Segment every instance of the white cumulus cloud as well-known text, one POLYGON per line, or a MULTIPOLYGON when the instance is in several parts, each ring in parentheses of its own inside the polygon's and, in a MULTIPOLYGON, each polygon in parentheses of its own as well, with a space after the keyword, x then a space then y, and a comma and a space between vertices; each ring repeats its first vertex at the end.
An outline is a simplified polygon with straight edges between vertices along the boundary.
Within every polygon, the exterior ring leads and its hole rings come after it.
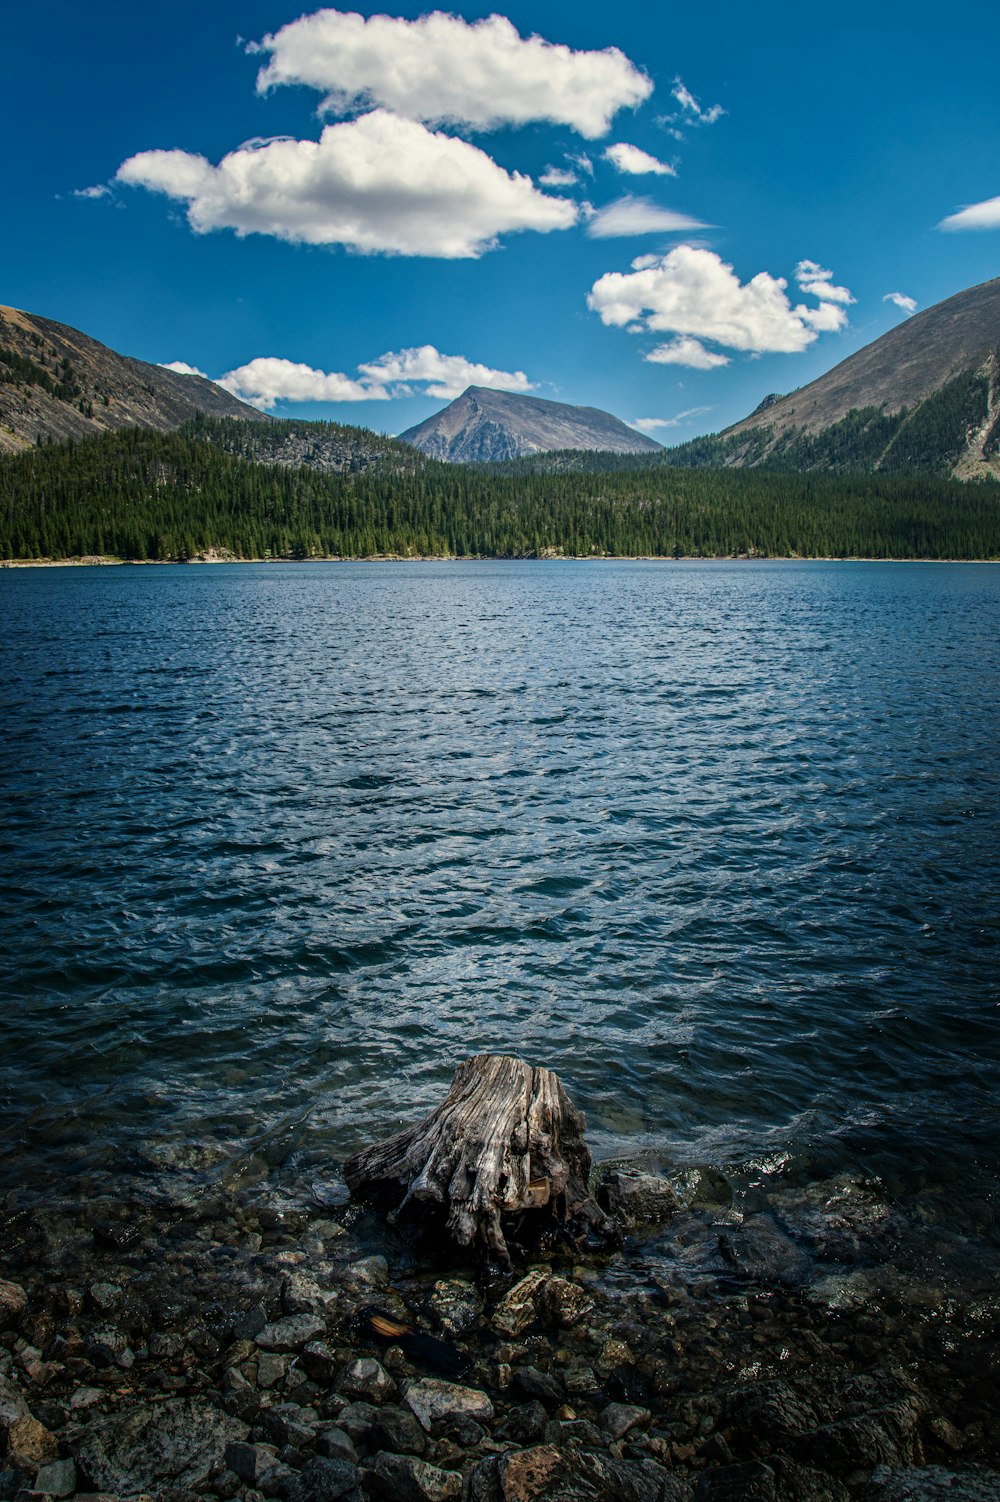
POLYGON ((610 238, 657 232, 670 232, 685 231, 704 227, 701 222, 689 216, 665 209, 648 199, 627 195, 595 213, 587 225, 587 235, 592 238, 610 238))
POLYGON ((942 220, 938 227, 949 231, 960 230, 984 230, 1000 228, 1000 196, 998 196, 966 207, 942 220))
POLYGON ((523 39, 509 19, 496 14, 471 23, 458 16, 436 11, 412 21, 385 15, 369 16, 324 9, 295 20, 264 39, 257 49, 271 56, 257 78, 260 92, 281 84, 304 84, 325 93, 324 108, 339 115, 357 106, 382 105, 411 119, 432 122, 459 122, 479 128, 541 120, 568 125, 588 139, 605 135, 617 110, 641 104, 652 93, 652 81, 617 48, 580 52, 534 35, 523 39))
POLYGON ((638 175, 650 174, 676 176, 674 168, 654 157, 636 146, 626 143, 614 143, 605 150, 604 157, 608 160, 623 174, 638 175))
POLYGON ((801 260, 795 268, 795 279, 802 291, 823 301, 851 305, 856 300, 847 288, 831 284, 832 272, 810 260, 801 260))
POLYGON ((707 370, 728 365, 730 361, 726 355, 708 350, 698 339, 684 335, 655 347, 643 357, 648 363, 681 366, 693 369, 707 370))
POLYGON ((340 244, 358 251, 451 258, 475 258, 494 246, 500 233, 529 229, 543 232, 570 227, 578 219, 578 207, 568 200, 540 193, 526 174, 508 173, 477 147, 380 109, 358 118, 325 127, 319 141, 280 139, 242 145, 214 166, 205 158, 180 150, 145 151, 130 158, 118 169, 117 181, 158 191, 186 203, 189 225, 199 234, 228 227, 241 236, 258 233, 315 245, 340 244))
POLYGON ((527 392, 535 388, 523 371, 512 372, 494 369, 461 356, 443 354, 430 344, 384 355, 373 361, 360 365, 359 370, 367 380, 384 386, 394 383, 425 384, 425 395, 449 400, 459 395, 470 385, 474 385, 509 391, 527 392))
POLYGON ((173 361, 171 362, 160 362, 160 367, 174 372, 179 374, 198 377, 205 379, 211 379, 205 372, 194 366, 182 361, 173 361))
POLYGON ((907 315, 911 315, 917 310, 918 304, 916 299, 897 291, 885 294, 882 300, 885 302, 890 302, 904 311, 907 315))
POLYGON ((732 267, 713 251, 682 244, 663 256, 640 256, 629 273, 608 272, 594 284, 586 301, 605 324, 640 332, 663 332, 682 337, 659 347, 649 357, 656 363, 719 363, 722 357, 692 347, 705 339, 733 351, 798 353, 813 343, 819 332, 842 328, 848 319, 842 303, 826 301, 813 308, 802 304, 792 306, 787 296, 787 281, 762 271, 743 285, 732 267))
MULTIPOLYGON (((471 385, 525 392, 535 388, 524 372, 499 370, 462 356, 445 354, 429 344, 383 355, 358 365, 358 378, 339 372, 329 372, 276 356, 257 357, 215 379, 216 383, 242 400, 267 412, 282 403, 384 401, 413 395, 415 386, 426 396, 451 400, 471 385)), ((186 362, 174 361, 161 366, 185 375, 205 376, 204 372, 186 362)))
POLYGON ((334 372, 330 373, 280 357, 258 357, 218 378, 217 383, 238 398, 264 410, 271 410, 279 401, 296 402, 354 402, 364 400, 388 400, 388 394, 383 388, 334 372))

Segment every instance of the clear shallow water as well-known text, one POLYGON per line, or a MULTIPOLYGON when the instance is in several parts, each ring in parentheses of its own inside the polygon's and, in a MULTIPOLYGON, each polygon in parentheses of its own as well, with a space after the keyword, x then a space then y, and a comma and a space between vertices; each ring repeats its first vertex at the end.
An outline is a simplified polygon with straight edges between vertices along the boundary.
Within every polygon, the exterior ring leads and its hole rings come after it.
POLYGON ((330 1179, 343 1156, 436 1103, 459 1059, 476 1050, 515 1051, 556 1068, 587 1115, 594 1155, 719 1165, 744 1178, 864 1172, 983 1211, 996 1186, 1000 1068, 1000 567, 944 565, 620 562, 167 567, 0 571, 4 728, 0 767, 0 993, 0 1189, 48 1193, 86 1182, 183 1178, 297 1186, 330 1179))

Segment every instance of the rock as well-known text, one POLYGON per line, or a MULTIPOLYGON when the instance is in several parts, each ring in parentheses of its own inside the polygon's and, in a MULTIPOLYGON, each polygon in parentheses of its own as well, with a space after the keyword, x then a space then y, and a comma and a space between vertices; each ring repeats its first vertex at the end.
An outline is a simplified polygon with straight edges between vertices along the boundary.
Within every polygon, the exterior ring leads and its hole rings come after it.
POLYGON ((395 1396, 397 1391, 395 1383, 378 1361, 372 1358, 362 1358, 354 1361, 341 1370, 336 1380, 336 1391, 350 1397, 361 1398, 379 1405, 395 1396))
POLYGON ((538 1400, 513 1407, 500 1425, 494 1431, 494 1438, 500 1441, 508 1441, 523 1446, 534 1445, 544 1437, 548 1420, 546 1409, 538 1400))
POLYGON ((287 1277, 282 1290, 282 1305, 286 1316, 306 1313, 323 1314, 337 1301, 337 1295, 321 1288, 317 1282, 302 1272, 294 1271, 287 1277))
POLYGON ((964 1448, 965 1438, 962 1432, 944 1416, 938 1415, 931 1419, 928 1426, 929 1430, 944 1447, 956 1454, 964 1448))
POLYGON ((365 1438, 374 1424, 378 1411, 373 1405, 366 1402, 354 1402, 343 1408, 337 1417, 338 1426, 344 1430, 355 1443, 365 1438))
POLYGON ((386 1257, 375 1255, 357 1261, 344 1269, 344 1276, 349 1282, 366 1287, 384 1287, 388 1284, 389 1272, 386 1257))
POLYGON ((123 1291, 120 1285, 107 1282, 98 1282, 90 1286, 87 1292, 87 1302, 90 1308, 95 1312, 102 1315, 109 1313, 122 1299, 123 1291))
POLYGON ((231 1442, 225 1448, 225 1464, 241 1480, 255 1486, 259 1484, 268 1471, 272 1471, 278 1463, 275 1446, 242 1442, 231 1442))
POLYGON ((447 1334, 458 1335, 470 1328, 476 1323, 482 1313, 483 1299, 473 1284, 461 1279, 449 1279, 436 1282, 428 1301, 428 1309, 436 1324, 447 1334))
POLYGON ((305 1462, 295 1479, 296 1485, 285 1490, 289 1502, 364 1502, 358 1468, 350 1461, 319 1456, 313 1456, 305 1462))
POLYGON ((287 1373, 289 1366, 289 1356, 277 1353, 261 1351, 257 1364, 257 1386, 266 1391, 270 1390, 283 1380, 287 1373))
POLYGON ((296 1352, 325 1332, 324 1320, 313 1314, 297 1314, 282 1318, 265 1326, 255 1337, 256 1344, 264 1351, 273 1352, 296 1352))
POLYGON ((756 1461, 744 1464, 713 1468, 702 1473, 695 1492, 695 1502, 783 1502, 777 1491, 777 1480, 775 1471, 768 1465, 756 1461))
POLYGON ((127 1336, 120 1330, 110 1327, 92 1331, 86 1343, 88 1353, 96 1366, 107 1368, 117 1366, 123 1370, 129 1370, 134 1364, 135 1357, 129 1346, 127 1336))
POLYGON ((553 1276, 543 1285, 538 1296, 537 1307, 545 1323, 552 1328, 571 1328, 595 1309, 594 1301, 582 1286, 565 1278, 553 1276))
MULTIPOLYGON (((353 1441, 346 1431, 338 1427, 330 1427, 321 1431, 316 1440, 316 1450, 319 1455, 333 1459, 344 1459, 355 1462, 357 1454, 353 1441)), ((384 1409, 379 1418, 385 1413, 384 1409)))
POLYGON ((323 1341, 311 1341, 304 1346, 298 1356, 298 1363, 312 1380, 325 1384, 332 1383, 340 1364, 329 1346, 323 1341))
POLYGON ((869 1482, 861 1494, 862 1502, 1000 1502, 1000 1472, 974 1466, 956 1472, 940 1467, 903 1467, 878 1466, 873 1472, 869 1482))
POLYGON ((782 1455, 772 1455, 767 1462, 775 1472, 778 1499, 790 1498, 797 1502, 851 1502, 851 1495, 840 1482, 826 1473, 797 1464, 782 1455))
POLYGON ((373 1459, 369 1474, 377 1493, 393 1502, 449 1502, 460 1495, 462 1488, 462 1478, 458 1473, 441 1469, 412 1456, 403 1456, 379 1452, 373 1459))
POLYGON ((514 1374, 511 1385, 513 1390, 524 1398, 536 1400, 554 1406, 562 1402, 565 1394, 564 1386, 561 1379, 553 1373, 544 1372, 532 1367, 519 1368, 514 1374))
POLYGON ((215 1469, 222 1470, 227 1443, 244 1440, 248 1431, 245 1424, 214 1407, 193 1401, 173 1398, 156 1405, 141 1404, 126 1408, 92 1426, 76 1445, 76 1460, 87 1480, 98 1489, 130 1495, 147 1491, 160 1492, 167 1484, 195 1489, 204 1484, 215 1469))
POLYGON ((530 1272, 510 1289, 496 1306, 491 1321, 492 1327, 497 1333, 513 1338, 524 1332, 537 1318, 536 1300, 543 1286, 551 1275, 547 1269, 538 1269, 530 1272))
POLYGON ((468 1502, 532 1502, 538 1498, 548 1502, 691 1502, 693 1489, 686 1478, 674 1475, 652 1461, 623 1461, 585 1451, 562 1451, 549 1444, 487 1458, 469 1474, 468 1502))
POLYGON ((85 1386, 76 1389, 72 1394, 69 1401, 70 1409, 74 1412, 84 1411, 99 1403, 103 1395, 100 1389, 85 1386))
POLYGON ((493 1404, 484 1392, 437 1379, 423 1379, 409 1385, 403 1397, 424 1429, 429 1431, 434 1423, 466 1418, 489 1423, 494 1417, 493 1404))
POLYGON ((920 1406, 915 1398, 909 1397, 887 1407, 854 1415, 820 1427, 802 1436, 797 1446, 799 1457, 812 1462, 823 1470, 846 1474, 880 1465, 910 1466, 923 1461, 923 1452, 919 1434, 920 1406))
POLYGON ((377 1448, 399 1454, 423 1454, 427 1443, 423 1429, 413 1413, 402 1408, 387 1405, 379 1409, 371 1426, 370 1441, 377 1448))
POLYGON ((755 1436, 779 1442, 789 1436, 800 1435, 818 1425, 819 1417, 811 1402, 788 1383, 777 1381, 750 1385, 732 1390, 724 1400, 723 1414, 726 1424, 745 1430, 755 1436))
POLYGON ((651 1414, 649 1410, 638 1406, 619 1403, 611 1403, 599 1415, 599 1424, 614 1439, 621 1439, 634 1428, 640 1426, 647 1427, 651 1420, 651 1414))
POLYGON ((620 1168, 605 1171, 598 1186, 597 1199, 603 1209, 624 1225, 657 1224, 673 1215, 681 1206, 674 1188, 669 1180, 636 1169, 620 1168))
POLYGON ((794 1286, 807 1282, 811 1266, 810 1258, 779 1225, 771 1215, 761 1214, 746 1219, 740 1229, 727 1231, 719 1235, 719 1248, 725 1261, 741 1277, 766 1284, 777 1283, 794 1286))
POLYGON ((13 1282, 0 1279, 0 1331, 5 1331, 15 1327, 27 1309, 28 1299, 24 1288, 13 1282))
POLYGON ((58 1457, 59 1445, 54 1435, 29 1414, 16 1420, 9 1428, 7 1436, 8 1458, 18 1469, 34 1471, 37 1467, 58 1457))
POLYGON ((0 1433, 6 1433, 17 1421, 29 1416, 29 1409, 19 1389, 2 1376, 0 1376, 0 1433))
POLYGON ((681 1207, 686 1210, 723 1210, 731 1206, 733 1199, 732 1186, 721 1173, 708 1165, 683 1171, 670 1181, 681 1207))
POLYGON ((48 1462, 40 1467, 35 1478, 35 1487, 40 1492, 56 1498, 69 1497, 76 1489, 76 1467, 73 1459, 67 1458, 48 1462))

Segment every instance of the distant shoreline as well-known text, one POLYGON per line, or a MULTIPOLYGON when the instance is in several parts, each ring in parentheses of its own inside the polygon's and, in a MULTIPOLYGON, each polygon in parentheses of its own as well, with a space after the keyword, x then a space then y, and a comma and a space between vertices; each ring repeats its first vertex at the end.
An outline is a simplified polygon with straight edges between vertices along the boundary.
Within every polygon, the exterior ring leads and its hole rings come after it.
POLYGON ((53 559, 0 559, 0 570, 99 567, 174 567, 261 564, 272 565, 301 564, 416 563, 561 563, 592 562, 596 563, 643 562, 681 565, 701 562, 762 563, 831 563, 970 564, 999 564, 1000 557, 902 557, 827 555, 687 555, 677 558, 666 555, 587 554, 573 555, 555 553, 514 558, 494 556, 437 554, 427 555, 382 554, 301 558, 273 558, 196 557, 187 560, 167 559, 127 559, 98 555, 53 559))

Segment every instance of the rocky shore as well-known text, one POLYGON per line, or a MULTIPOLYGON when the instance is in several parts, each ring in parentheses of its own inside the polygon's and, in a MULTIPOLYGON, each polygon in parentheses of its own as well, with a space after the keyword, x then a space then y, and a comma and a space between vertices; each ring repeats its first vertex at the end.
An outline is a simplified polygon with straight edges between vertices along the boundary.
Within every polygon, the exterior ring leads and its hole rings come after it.
POLYGON ((894 1210, 862 1183, 834 1179, 791 1198, 781 1209, 735 1206, 719 1176, 695 1174, 680 1197, 647 1179, 633 1216, 663 1222, 606 1257, 553 1253, 497 1281, 392 1240, 373 1252, 371 1223, 350 1207, 277 1209, 215 1194, 152 1205, 106 1199, 30 1207, 10 1202, 0 1224, 0 1499, 153 1499, 157 1502, 365 1502, 531 1502, 780 1502, 1000 1502, 1000 1299, 972 1286, 962 1293, 900 1263, 907 1231, 894 1210))

